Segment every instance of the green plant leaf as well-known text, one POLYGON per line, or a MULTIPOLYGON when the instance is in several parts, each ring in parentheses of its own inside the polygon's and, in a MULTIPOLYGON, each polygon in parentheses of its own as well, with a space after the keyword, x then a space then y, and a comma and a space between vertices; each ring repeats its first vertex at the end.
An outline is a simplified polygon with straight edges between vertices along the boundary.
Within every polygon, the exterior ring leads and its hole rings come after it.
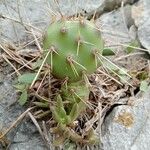
POLYGON ((53 106, 50 107, 54 120, 59 123, 63 123, 62 122, 61 118, 58 113, 53 106))
POLYGON ((67 117, 65 109, 60 107, 56 107, 55 110, 59 116, 59 117, 63 119, 61 120, 64 120, 64 124, 67 119, 67 117))
POLYGON ((17 90, 23 92, 27 87, 27 85, 25 84, 15 84, 17 85, 13 85, 17 90))
POLYGON ((56 107, 57 106, 59 108, 64 108, 62 98, 60 95, 61 94, 59 94, 56 99, 57 101, 56 107))
POLYGON ((60 108, 59 109, 56 107, 50 107, 53 115, 53 117, 56 121, 57 122, 61 124, 66 124, 67 122, 67 117, 66 112, 63 112, 65 111, 60 108))
POLYGON ((20 96, 19 100, 18 101, 20 105, 24 105, 27 101, 28 95, 27 96, 27 91, 25 89, 20 96))
POLYGON ((57 101, 55 109, 58 114, 61 118, 67 119, 66 111, 65 111, 62 99, 60 95, 57 96, 57 101))
POLYGON ((115 55, 114 51, 112 49, 108 48, 104 48, 102 54, 104 56, 110 56, 115 55))
POLYGON ((148 88, 148 82, 146 80, 142 80, 144 81, 141 81, 140 87, 140 91, 146 92, 148 88))
POLYGON ((18 77, 19 84, 20 83, 31 84, 33 81, 36 75, 36 73, 27 73, 25 74, 24 74, 18 77))
POLYGON ((77 120, 77 118, 80 114, 78 104, 76 102, 73 106, 69 115, 70 119, 71 122, 69 123, 73 122, 76 118, 77 120))
POLYGON ((137 40, 133 40, 135 41, 132 41, 126 49, 126 51, 128 54, 134 52, 134 49, 135 51, 136 47, 139 47, 139 44, 137 40))

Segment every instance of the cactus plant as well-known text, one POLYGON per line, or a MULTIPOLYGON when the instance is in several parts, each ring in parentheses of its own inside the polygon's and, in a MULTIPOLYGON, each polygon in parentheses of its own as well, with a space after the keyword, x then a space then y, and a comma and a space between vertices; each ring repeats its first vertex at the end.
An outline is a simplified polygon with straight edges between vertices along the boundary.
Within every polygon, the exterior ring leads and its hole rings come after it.
MULTIPOLYGON (((92 22, 85 20, 81 19, 67 20, 61 20, 57 22, 52 23, 48 28, 44 36, 43 43, 44 55, 48 56, 46 61, 51 67, 51 72, 53 76, 59 79, 67 79, 67 85, 63 84, 61 87, 61 92, 54 98, 56 102, 54 106, 50 106, 54 120, 58 123, 57 128, 59 132, 57 133, 67 132, 69 137, 72 141, 79 142, 83 138, 76 133, 69 129, 72 125, 75 120, 86 110, 87 106, 90 107, 88 102, 89 96, 90 91, 88 83, 90 83, 86 80, 86 75, 94 72, 100 64, 97 60, 97 56, 99 56, 103 54, 104 47, 104 43, 99 31, 92 22), (63 103, 67 100, 67 104, 63 103)), ((91 136, 85 141, 91 143, 91 136)), ((92 133, 93 140, 96 139, 92 133)))
POLYGON ((101 37, 100 32, 95 28, 94 24, 89 21, 78 20, 68 21, 67 21, 62 20, 57 22, 53 23, 49 26, 47 31, 44 37, 43 43, 43 47, 45 51, 46 51, 50 50, 50 54, 48 57, 47 62, 51 65, 52 73, 55 77, 62 79, 66 77, 72 82, 73 81, 78 81, 82 79, 82 73, 83 71, 89 74, 93 73, 96 70, 97 66, 95 55, 95 52, 102 54, 103 48, 103 41, 101 37))
POLYGON ((73 121, 77 119, 77 118, 81 113, 81 112, 85 111, 88 99, 89 91, 89 89, 82 83, 84 82, 80 82, 75 83, 72 83, 67 86, 67 88, 64 86, 62 86, 62 93, 57 96, 56 97, 56 103, 55 107, 51 106, 51 107, 53 114, 54 117, 57 122, 62 123, 67 125, 72 123, 73 121), (62 101, 68 101, 67 107, 66 109, 62 101))

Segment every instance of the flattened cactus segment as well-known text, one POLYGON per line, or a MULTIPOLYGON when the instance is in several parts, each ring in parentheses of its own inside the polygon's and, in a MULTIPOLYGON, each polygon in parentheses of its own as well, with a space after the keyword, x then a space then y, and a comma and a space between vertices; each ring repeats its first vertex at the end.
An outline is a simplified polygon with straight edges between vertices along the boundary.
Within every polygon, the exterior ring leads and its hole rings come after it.
POLYGON ((52 73, 56 78, 63 79, 67 77, 71 82, 78 81, 82 79, 82 74, 83 70, 85 73, 90 74, 94 72, 98 66, 96 61, 95 54, 96 53, 102 54, 103 48, 104 43, 101 37, 100 33, 96 28, 94 24, 89 21, 79 21, 73 20, 75 21, 59 21, 51 24, 48 28, 43 41, 43 46, 46 54, 49 50, 50 52, 47 61, 51 66, 52 73))

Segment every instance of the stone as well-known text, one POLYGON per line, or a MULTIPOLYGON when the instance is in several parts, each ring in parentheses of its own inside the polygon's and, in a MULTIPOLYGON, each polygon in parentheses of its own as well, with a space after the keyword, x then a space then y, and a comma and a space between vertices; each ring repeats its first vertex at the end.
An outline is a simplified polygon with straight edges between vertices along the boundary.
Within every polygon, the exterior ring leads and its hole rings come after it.
POLYGON ((103 132, 102 141, 103 149, 106 150, 120 150, 118 149, 125 150, 130 150, 128 149, 135 150, 149 150, 150 144, 150 120, 149 116, 150 110, 150 103, 149 99, 150 95, 150 87, 149 87, 146 93, 141 93, 142 96, 138 96, 133 99, 133 105, 129 106, 130 105, 119 106, 117 107, 107 116, 103 126, 103 132))
POLYGON ((91 0, 93 1, 88 0, 78 1, 74 0, 70 1, 67 0, 59 1, 59 4, 56 3, 56 1, 52 1, 50 0, 46 1, 40 0, 35 1, 33 0, 32 1, 28 0, 18 1, 19 2, 18 4, 16 0, 12 0, 8 2, 8 0, 2 0, 0 3, 0 39, 1 41, 5 39, 5 40, 13 42, 24 42, 31 38, 32 37, 33 39, 33 35, 26 33, 26 31, 31 29, 31 28, 35 31, 35 35, 39 33, 41 35, 44 31, 44 30, 52 20, 53 19, 55 19, 51 16, 54 15, 56 19, 59 19, 61 14, 65 16, 69 16, 73 15, 78 12, 81 12, 86 13, 95 9, 100 5, 102 0, 91 0))
POLYGON ((86 15, 88 19, 92 18, 93 14, 97 15, 96 16, 96 18, 107 12, 110 12, 120 7, 121 7, 121 5, 125 6, 127 4, 132 4, 136 2, 137 1, 139 0, 103 0, 100 6, 96 9, 90 12, 86 15))
POLYGON ((150 13, 150 1, 148 0, 142 0, 138 2, 140 3, 136 6, 135 12, 134 10, 133 12, 133 16, 135 17, 133 17, 135 20, 135 22, 138 28, 138 37, 142 46, 147 49, 148 49, 148 50, 150 54, 150 27, 149 29, 150 23, 150 17, 149 19, 150 13), (136 13, 136 18, 135 16, 136 13))
POLYGON ((10 144, 10 149, 13 150, 32 150, 30 149, 35 150, 47 150, 47 148, 41 137, 33 124, 29 123, 31 122, 24 121, 15 133, 13 141, 11 145, 10 144))
POLYGON ((142 20, 144 11, 144 7, 143 0, 141 0, 139 1, 133 5, 132 6, 132 11, 131 9, 132 13, 132 17, 134 20, 134 22, 137 27, 141 24, 142 24, 142 20))
POLYGON ((126 43, 130 43, 132 39, 133 35, 131 38, 130 36, 129 29, 131 25, 132 27, 133 21, 131 17, 131 7, 130 5, 126 5, 126 6, 117 10, 115 10, 111 12, 103 14, 100 18, 96 20, 96 24, 100 29, 105 42, 107 43, 105 44, 111 46, 115 45, 115 47, 118 43, 121 44, 126 43))
POLYGON ((58 5, 56 5, 56 2, 50 1, 51 6, 55 6, 54 9, 56 12, 60 12, 65 16, 70 16, 80 12, 81 13, 88 13, 92 11, 97 9, 98 7, 102 5, 103 1, 104 0, 81 0, 83 1, 77 0, 70 0, 72 1, 64 0, 60 0, 62 1, 58 1, 58 5))
POLYGON ((48 14, 48 10, 46 8, 46 2, 37 0, 39 1, 28 1, 30 0, 24 1, 20 1, 18 5, 17 2, 18 1, 12 0, 8 2, 7 0, 5 0, 0 1, 0 23, 1 21, 0 26, 0 40, 6 39, 8 41, 15 42, 26 41, 28 38, 30 34, 28 33, 29 34, 26 33, 27 29, 33 28, 30 26, 34 26, 35 28, 33 29, 37 32, 42 31, 47 25, 50 21, 51 20, 48 14), (39 30, 35 30, 36 26, 39 30))
POLYGON ((17 115, 21 114, 22 110, 20 106, 15 106, 15 109, 11 107, 8 107, 12 105, 16 102, 16 93, 12 85, 10 79, 9 81, 8 77, 6 81, 4 78, 3 83, 0 84, 0 90, 1 88, 0 93, 1 97, 0 98, 0 108, 1 106, 0 113, 0 121, 2 125, 7 127, 6 125, 12 122, 17 116, 17 115))
MULTIPOLYGON (((21 106, 17 103, 17 95, 15 90, 13 86, 15 84, 14 83, 11 78, 10 79, 9 73, 11 70, 9 66, 4 67, 1 69, 0 76, 3 75, 2 80, 0 84, 0 133, 4 131, 11 126, 14 121, 25 111, 25 108, 21 106)), ((6 138, 10 143, 10 150, 46 150, 44 143, 39 134, 36 127, 31 123, 27 120, 23 120, 23 122, 17 126, 12 129, 7 135, 7 138, 6 138)), ((2 146, 0 141, 0 149, 2 149, 2 146)))

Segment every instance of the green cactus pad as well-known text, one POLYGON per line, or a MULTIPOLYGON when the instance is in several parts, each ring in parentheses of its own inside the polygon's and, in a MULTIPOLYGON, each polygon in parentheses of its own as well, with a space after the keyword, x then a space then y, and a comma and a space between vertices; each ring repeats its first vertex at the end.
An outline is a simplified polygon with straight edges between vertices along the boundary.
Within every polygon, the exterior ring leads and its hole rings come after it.
POLYGON ((50 51, 49 55, 47 59, 47 62, 51 65, 52 73, 56 78, 63 79, 66 77, 69 78, 69 81, 78 81, 82 79, 82 73, 83 71, 87 73, 88 74, 92 73, 96 70, 97 66, 96 67, 97 64, 95 58, 95 52, 102 54, 104 44, 99 31, 95 28, 94 24, 89 21, 77 21, 73 20, 75 21, 60 21, 53 23, 49 26, 47 31, 45 35, 44 34, 43 47, 46 54, 49 50, 50 51))

